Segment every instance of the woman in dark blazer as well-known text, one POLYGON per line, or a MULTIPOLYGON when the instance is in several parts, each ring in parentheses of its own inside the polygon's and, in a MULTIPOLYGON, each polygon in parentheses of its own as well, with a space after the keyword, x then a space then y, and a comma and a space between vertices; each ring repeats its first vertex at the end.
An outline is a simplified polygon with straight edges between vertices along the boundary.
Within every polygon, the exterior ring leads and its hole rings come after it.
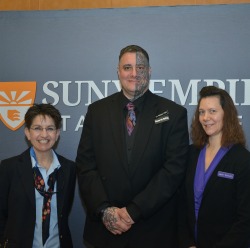
POLYGON ((52 148, 57 141, 60 133, 61 117, 59 111, 49 104, 36 104, 29 108, 25 116, 25 134, 27 138, 31 143, 31 147, 19 155, 2 161, 0 167, 0 247, 22 248, 37 247, 55 248, 64 247, 66 248, 73 247, 71 236, 68 224, 68 217, 72 205, 74 193, 76 176, 75 169, 75 164, 71 161, 55 153, 52 148))
POLYGON ((181 248, 223 248, 245 248, 249 247, 250 242, 250 153, 245 147, 245 137, 241 126, 237 117, 237 111, 230 96, 226 91, 213 86, 207 86, 202 89, 200 93, 200 99, 193 120, 191 130, 191 136, 193 143, 190 147, 189 151, 188 166, 184 189, 184 195, 181 204, 181 225, 180 238, 181 248))

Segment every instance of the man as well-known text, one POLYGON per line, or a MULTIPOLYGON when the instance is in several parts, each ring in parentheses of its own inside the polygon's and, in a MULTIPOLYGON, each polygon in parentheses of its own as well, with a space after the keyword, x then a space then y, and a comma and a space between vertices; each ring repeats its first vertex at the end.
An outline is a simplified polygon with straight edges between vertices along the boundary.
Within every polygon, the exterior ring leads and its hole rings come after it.
POLYGON ((148 53, 142 48, 136 45, 131 45, 121 49, 117 73, 123 90, 90 105, 87 112, 76 158, 78 171, 79 187, 87 212, 84 234, 84 239, 94 247, 103 248, 155 248, 160 247, 177 248, 177 207, 178 189, 183 179, 185 171, 185 160, 189 142, 188 134, 186 109, 169 100, 152 94, 149 90, 149 84, 151 72, 148 53), (126 107, 129 102, 130 108, 126 107))

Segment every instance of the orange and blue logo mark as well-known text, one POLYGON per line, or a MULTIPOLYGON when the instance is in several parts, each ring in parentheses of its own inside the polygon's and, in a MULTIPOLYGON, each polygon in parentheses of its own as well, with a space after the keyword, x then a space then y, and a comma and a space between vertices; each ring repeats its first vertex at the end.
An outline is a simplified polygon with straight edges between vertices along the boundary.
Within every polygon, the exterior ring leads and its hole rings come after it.
POLYGON ((36 92, 36 82, 32 81, 33 82, 0 82, 0 120, 4 123, 7 128, 14 131, 21 127, 24 123, 24 117, 29 107, 33 105, 35 100, 36 92))

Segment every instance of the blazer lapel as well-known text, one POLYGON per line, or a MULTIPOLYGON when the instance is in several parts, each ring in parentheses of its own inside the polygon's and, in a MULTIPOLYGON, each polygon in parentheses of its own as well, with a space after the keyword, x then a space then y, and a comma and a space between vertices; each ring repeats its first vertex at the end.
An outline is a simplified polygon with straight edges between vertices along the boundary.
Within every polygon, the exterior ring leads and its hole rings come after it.
POLYGON ((125 148, 126 142, 124 132, 124 125, 122 120, 124 119, 122 108, 119 98, 119 94, 116 94, 111 100, 109 106, 108 104, 109 112, 109 118, 110 126, 112 129, 112 131, 114 143, 121 161, 122 161, 124 169, 128 174, 128 168, 126 164, 127 159, 126 154, 126 146, 125 148))
POLYGON ((224 156, 221 160, 217 166, 214 170, 205 187, 203 194, 203 198, 207 195, 212 188, 216 187, 216 184, 218 180, 218 171, 225 171, 225 165, 229 163, 230 165, 230 159, 228 155, 229 152, 230 154, 230 151, 228 151, 228 153, 224 155, 224 156))
POLYGON ((59 159, 61 166, 58 172, 57 183, 57 209, 58 213, 61 213, 63 207, 65 191, 65 185, 68 185, 68 182, 64 181, 67 180, 67 176, 66 178, 65 175, 67 172, 65 169, 64 165, 61 163, 60 159, 59 159))
POLYGON ((21 179, 24 189, 24 191, 26 194, 31 203, 31 204, 35 209, 35 197, 34 178, 33 176, 32 165, 29 150, 29 149, 24 152, 24 153, 20 155, 20 160, 18 161, 19 163, 18 170, 20 177, 20 181, 21 179))

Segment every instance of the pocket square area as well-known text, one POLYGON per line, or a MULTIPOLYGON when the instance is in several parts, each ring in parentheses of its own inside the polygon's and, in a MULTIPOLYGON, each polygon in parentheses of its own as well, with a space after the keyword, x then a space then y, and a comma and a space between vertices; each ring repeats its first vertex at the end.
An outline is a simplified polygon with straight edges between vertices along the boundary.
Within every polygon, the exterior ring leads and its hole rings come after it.
POLYGON ((220 177, 228 179, 232 179, 230 180, 234 179, 234 175, 235 174, 226 172, 220 171, 218 171, 217 176, 220 177))
POLYGON ((169 118, 168 111, 166 111, 156 116, 155 117, 155 124, 158 124, 169 120, 169 118))

